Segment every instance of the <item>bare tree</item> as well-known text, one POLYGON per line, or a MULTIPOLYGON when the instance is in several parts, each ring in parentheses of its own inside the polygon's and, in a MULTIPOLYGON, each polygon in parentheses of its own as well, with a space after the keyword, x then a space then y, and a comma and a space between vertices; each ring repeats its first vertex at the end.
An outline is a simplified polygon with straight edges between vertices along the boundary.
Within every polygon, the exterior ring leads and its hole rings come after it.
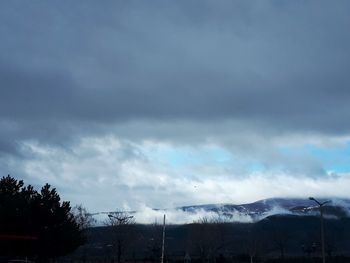
POLYGON ((74 208, 73 206, 72 212, 77 223, 78 223, 80 230, 82 230, 84 231, 89 228, 93 226, 96 222, 96 221, 92 216, 82 204, 78 205, 77 204, 74 208))
POLYGON ((226 245, 227 241, 227 232, 225 228, 227 221, 220 217, 212 217, 214 218, 203 217, 197 221, 191 226, 191 230, 190 239, 192 240, 193 244, 192 244, 194 251, 198 255, 202 262, 214 262, 219 252, 223 250, 226 245))
POLYGON ((285 255, 288 244, 291 238, 290 234, 287 228, 282 227, 278 228, 273 228, 272 231, 272 238, 273 246, 280 251, 280 258, 283 259, 285 258, 285 255))
POLYGON ((107 224, 112 227, 113 234, 113 238, 112 243, 116 250, 117 258, 117 262, 120 263, 130 242, 132 239, 134 232, 133 226, 135 225, 135 221, 133 216, 126 212, 118 211, 108 215, 108 220, 107 224))
MULTIPOLYGON (((90 237, 88 230, 91 227, 97 222, 82 204, 79 205, 77 205, 72 209, 72 213, 79 227, 79 228, 82 232, 84 239, 87 241, 90 237)), ((82 258, 83 262, 86 262, 87 252, 87 248, 85 243, 82 247, 82 258)))
POLYGON ((250 263, 253 263, 259 251, 260 247, 260 242, 259 240, 255 238, 251 238, 251 239, 246 240, 245 245, 245 249, 247 253, 248 254, 250 259, 250 263))
POLYGON ((243 248, 245 252, 249 255, 250 261, 250 263, 252 263, 255 261, 257 256, 258 256, 262 253, 263 249, 263 238, 261 234, 258 230, 253 227, 246 233, 246 237, 242 239, 243 248))

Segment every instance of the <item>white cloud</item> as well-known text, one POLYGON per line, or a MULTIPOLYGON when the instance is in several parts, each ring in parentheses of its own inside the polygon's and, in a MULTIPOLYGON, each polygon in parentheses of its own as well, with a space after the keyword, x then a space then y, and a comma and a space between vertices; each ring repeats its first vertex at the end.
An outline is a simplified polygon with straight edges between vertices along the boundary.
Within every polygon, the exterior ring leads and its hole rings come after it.
MULTIPOLYGON (((171 209, 178 206, 213 203, 245 203, 271 197, 290 197, 327 196, 350 197, 347 188, 350 182, 350 176, 346 173, 329 173, 318 178, 305 176, 304 174, 294 174, 277 169, 273 166, 259 170, 237 174, 241 165, 245 166, 251 164, 249 159, 245 162, 236 162, 232 149, 210 143, 197 146, 182 145, 152 140, 132 142, 112 136, 105 137, 86 137, 69 149, 57 148, 32 142, 25 143, 26 154, 31 154, 31 158, 20 160, 13 159, 11 167, 25 178, 26 183, 37 185, 49 183, 58 189, 64 200, 69 200, 74 204, 82 203, 92 212, 121 210, 136 210, 141 209, 141 219, 146 221, 156 213, 149 208, 171 209), (183 155, 190 160, 173 164, 171 159, 175 153, 175 159, 179 155, 183 155), (226 153, 223 163, 220 156, 216 155, 219 149, 219 154, 226 153), (166 152, 171 154, 162 156, 166 152)), ((176 212, 170 216, 177 222, 180 215, 176 212)), ((192 216, 186 215, 191 220, 192 216)), ((235 154, 239 155, 240 151, 235 154)))
POLYGON ((142 3, 132 1, 100 3, 81 1, 61 1, 58 6, 53 2, 19 3, 1 2, 0 14, 2 18, 0 50, 7 50, 0 54, 0 77, 2 81, 0 101, 0 167, 3 173, 10 173, 38 186, 47 182, 58 188, 64 198, 76 203, 83 203, 91 210, 135 209, 140 206, 166 208, 189 204, 228 202, 240 203, 273 196, 336 195, 347 196, 348 175, 336 169, 342 165, 349 173, 348 158, 330 164, 312 153, 299 150, 307 144, 326 150, 347 146, 349 141, 349 103, 350 94, 348 73, 350 48, 348 2, 337 5, 331 3, 265 2, 206 1, 200 6, 189 1, 142 3), (297 150, 292 154, 283 153, 284 148, 297 150), (36 15, 39 9, 47 16, 36 15))

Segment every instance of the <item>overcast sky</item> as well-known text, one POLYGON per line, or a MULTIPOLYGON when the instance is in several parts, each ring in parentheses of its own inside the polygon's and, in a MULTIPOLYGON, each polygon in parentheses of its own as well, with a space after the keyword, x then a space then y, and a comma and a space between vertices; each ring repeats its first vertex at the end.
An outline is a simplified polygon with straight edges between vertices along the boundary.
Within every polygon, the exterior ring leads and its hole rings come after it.
POLYGON ((38 187, 48 183, 56 187, 64 200, 70 200, 72 204, 81 203, 93 212, 119 209, 164 208, 195 204, 216 203, 242 203, 270 197, 294 197, 323 196, 350 197, 350 53, 350 1, 193 1, 189 0, 177 1, 26 1, 6 0, 0 2, 0 169, 3 175, 10 174, 38 187))

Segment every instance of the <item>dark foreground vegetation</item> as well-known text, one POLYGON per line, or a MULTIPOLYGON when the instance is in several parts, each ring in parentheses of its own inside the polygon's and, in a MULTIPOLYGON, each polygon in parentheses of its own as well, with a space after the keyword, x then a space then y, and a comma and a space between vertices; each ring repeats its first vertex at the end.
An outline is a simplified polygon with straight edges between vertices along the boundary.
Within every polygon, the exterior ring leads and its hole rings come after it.
MULTIPOLYGON (((167 226, 166 237, 166 257, 169 262, 196 262, 200 263, 217 262, 321 262, 320 227, 318 217, 278 216, 272 216, 254 224, 212 222, 208 220, 192 224, 167 226)), ((122 246, 122 254, 121 261, 144 262, 159 262, 161 250, 161 238, 162 230, 160 225, 135 225, 128 225, 125 233, 119 228, 119 235, 122 246)), ((69 259, 74 259, 80 262, 84 262, 88 259, 95 262, 118 262, 116 254, 118 250, 115 241, 115 227, 96 227, 89 230, 89 242, 77 250, 74 254, 70 255, 69 259)), ((350 218, 344 218, 339 220, 326 220, 326 244, 327 262, 350 262, 350 238, 350 218)))
POLYGON ((25 186, 23 181, 7 176, 0 179, 0 255, 4 258, 12 258, 17 257, 34 259, 38 262, 45 262, 73 252, 78 247, 84 243, 83 229, 76 217, 73 214, 69 202, 61 202, 60 198, 56 190, 47 184, 42 187, 40 191, 36 191, 31 185, 25 186))
MULTIPOLYGON (((37 262, 159 262, 161 257, 162 235, 162 226, 157 224, 149 225, 140 225, 135 223, 132 217, 124 213, 118 213, 111 215, 107 226, 99 227, 91 227, 91 218, 81 206, 73 212, 68 202, 62 202, 56 190, 48 185, 43 186, 40 191, 36 191, 31 185, 25 186, 23 182, 8 176, 0 179, 0 260, 19 258, 28 258, 37 262)), ((283 215, 272 216, 253 224, 247 223, 230 223, 215 219, 203 219, 196 223, 184 225, 170 225, 166 226, 165 251, 165 262, 204 263, 259 262, 277 263, 282 262, 321 262, 320 227, 320 219, 315 216, 302 216, 283 215)), ((350 218, 345 215, 339 219, 325 219, 326 232, 325 245, 327 258, 327 262, 340 263, 350 262, 350 218)))

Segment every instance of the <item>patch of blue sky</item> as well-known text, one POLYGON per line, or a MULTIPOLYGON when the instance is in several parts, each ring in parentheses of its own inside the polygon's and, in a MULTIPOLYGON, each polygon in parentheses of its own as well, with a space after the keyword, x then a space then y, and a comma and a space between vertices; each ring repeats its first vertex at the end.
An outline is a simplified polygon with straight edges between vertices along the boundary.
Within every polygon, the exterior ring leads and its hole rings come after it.
POLYGON ((281 154, 291 155, 308 156, 316 159, 322 162, 324 169, 328 171, 341 173, 345 173, 350 172, 350 142, 348 142, 338 147, 325 148, 327 147, 319 147, 315 145, 311 144, 307 144, 303 146, 299 147, 291 147, 285 148, 287 147, 280 148, 281 154))
POLYGON ((168 147, 164 148, 160 148, 154 151, 147 153, 147 156, 154 162, 162 163, 170 166, 176 170, 186 172, 186 168, 203 166, 207 166, 223 168, 225 169, 252 173, 253 172, 259 172, 265 170, 264 165, 256 160, 244 158, 242 158, 223 148, 217 147, 200 147, 196 148, 186 147, 168 147))
POLYGON ((266 170, 265 164, 264 166, 261 162, 260 162, 252 160, 246 164, 246 170, 250 173, 258 172, 262 172, 262 171, 266 170))
POLYGON ((174 167, 193 166, 211 164, 216 165, 228 163, 232 161, 232 157, 231 153, 223 149, 219 148, 167 148, 165 149, 160 149, 156 151, 149 153, 149 155, 153 160, 167 163, 174 167))

